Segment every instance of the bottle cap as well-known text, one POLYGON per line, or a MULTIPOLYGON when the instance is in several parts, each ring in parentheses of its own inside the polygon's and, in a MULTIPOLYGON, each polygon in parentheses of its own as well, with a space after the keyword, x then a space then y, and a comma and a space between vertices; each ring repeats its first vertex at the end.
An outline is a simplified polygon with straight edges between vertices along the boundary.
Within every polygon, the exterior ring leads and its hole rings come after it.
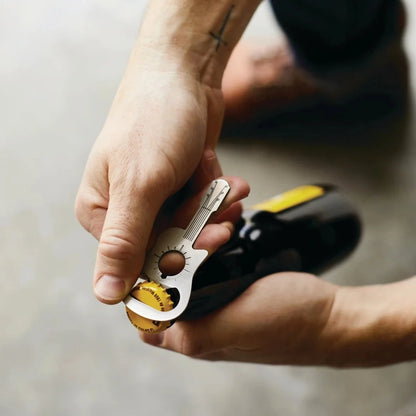
MULTIPOLYGON (((167 290, 160 284, 153 282, 142 282, 133 288, 130 295, 143 303, 160 311, 167 311, 173 309, 173 303, 167 290)), ((153 321, 143 317, 135 313, 126 307, 127 314, 130 321, 138 330, 149 333, 158 333, 163 331, 173 324, 171 321, 153 321)))

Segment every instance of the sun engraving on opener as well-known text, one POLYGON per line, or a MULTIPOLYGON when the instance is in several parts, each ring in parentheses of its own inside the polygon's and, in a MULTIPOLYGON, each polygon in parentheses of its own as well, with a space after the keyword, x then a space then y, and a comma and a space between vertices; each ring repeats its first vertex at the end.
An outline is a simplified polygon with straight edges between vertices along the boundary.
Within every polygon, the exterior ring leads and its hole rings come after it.
POLYGON ((166 247, 153 253, 154 260, 152 270, 155 273, 163 280, 170 276, 175 276, 183 271, 190 273, 187 267, 191 258, 191 253, 187 257, 189 247, 188 244, 185 246, 183 238, 187 239, 192 248, 196 239, 212 213, 217 210, 220 204, 229 190, 229 185, 222 186, 218 186, 218 182, 214 182, 210 187, 198 210, 190 222, 186 230, 183 230, 183 236, 179 243, 171 241, 171 245, 167 244, 166 247), (171 261, 169 263, 169 256, 171 261))
POLYGON ((157 273, 160 273, 160 278, 165 279, 170 276, 175 276, 183 271, 189 273, 191 272, 187 267, 190 263, 191 257, 188 252, 184 250, 185 247, 183 243, 180 247, 175 245, 173 247, 167 246, 165 250, 163 250, 159 253, 154 253, 153 255, 155 258, 153 270, 157 273))

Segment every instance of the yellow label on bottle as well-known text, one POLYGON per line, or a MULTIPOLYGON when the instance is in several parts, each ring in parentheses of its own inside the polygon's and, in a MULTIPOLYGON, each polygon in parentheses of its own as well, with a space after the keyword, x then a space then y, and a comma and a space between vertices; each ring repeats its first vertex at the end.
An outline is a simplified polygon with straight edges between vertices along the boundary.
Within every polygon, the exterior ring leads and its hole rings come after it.
POLYGON ((323 195, 326 191, 321 187, 313 185, 305 185, 291 190, 278 195, 266 201, 257 204, 252 207, 253 209, 258 210, 267 211, 275 213, 288 209, 300 204, 311 200, 323 195))

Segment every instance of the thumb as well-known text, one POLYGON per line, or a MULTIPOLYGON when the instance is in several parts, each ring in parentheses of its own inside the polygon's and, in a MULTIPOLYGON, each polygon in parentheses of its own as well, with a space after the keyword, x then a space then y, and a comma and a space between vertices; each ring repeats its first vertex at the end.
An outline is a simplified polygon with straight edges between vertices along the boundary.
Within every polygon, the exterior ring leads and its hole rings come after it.
POLYGON ((152 205, 145 196, 117 194, 110 198, 109 204, 99 242, 94 275, 94 290, 96 298, 105 303, 114 304, 125 298, 134 284, 141 270, 149 238, 158 208, 152 205))

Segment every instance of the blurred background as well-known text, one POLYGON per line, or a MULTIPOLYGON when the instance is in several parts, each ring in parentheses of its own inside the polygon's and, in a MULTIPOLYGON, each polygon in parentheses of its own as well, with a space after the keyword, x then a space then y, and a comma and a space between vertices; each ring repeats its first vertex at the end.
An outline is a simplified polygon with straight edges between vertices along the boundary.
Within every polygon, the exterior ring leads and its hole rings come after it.
MULTIPOLYGON (((0 270, 0 320, 0 415, 5 416, 42 415, 112 415, 116 414, 197 415, 346 415, 416 416, 416 363, 408 363, 377 369, 335 370, 331 369, 200 362, 142 344, 127 319, 122 305, 110 307, 101 304, 92 296, 91 283, 97 243, 79 225, 73 216, 73 204, 88 153, 103 123, 132 47, 146 2, 106 0, 74 0, 70 2, 16 0, 0 3, 0 151, 0 270)), ((264 121, 243 132, 225 131, 218 152, 226 173, 243 176, 250 182, 252 190, 247 205, 296 186, 313 182, 329 182, 339 185, 361 211, 365 231, 359 248, 349 260, 322 277, 338 284, 357 285, 399 280, 416 274, 416 192, 416 128, 413 104, 416 50, 416 3, 406 0, 409 22, 404 41, 410 68, 410 102, 408 107, 395 111, 390 106, 349 118, 342 111, 320 118, 283 115, 273 127, 264 121)), ((280 37, 268 6, 264 1, 247 30, 246 38, 280 37)))

